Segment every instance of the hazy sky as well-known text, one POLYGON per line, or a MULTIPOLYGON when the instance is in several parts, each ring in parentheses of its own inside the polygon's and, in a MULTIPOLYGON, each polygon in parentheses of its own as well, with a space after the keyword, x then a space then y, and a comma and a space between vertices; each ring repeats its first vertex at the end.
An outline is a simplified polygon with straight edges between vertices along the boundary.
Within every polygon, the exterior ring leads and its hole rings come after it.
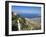
POLYGON ((31 14, 29 13, 34 14, 40 14, 41 12, 41 7, 37 7, 27 6, 12 6, 12 11, 18 13, 27 13, 31 14))

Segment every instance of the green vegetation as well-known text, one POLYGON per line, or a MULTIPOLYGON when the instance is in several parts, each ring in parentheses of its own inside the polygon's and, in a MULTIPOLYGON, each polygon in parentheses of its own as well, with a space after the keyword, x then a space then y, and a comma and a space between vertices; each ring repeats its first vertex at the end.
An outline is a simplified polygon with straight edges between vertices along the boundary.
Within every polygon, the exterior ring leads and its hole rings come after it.
MULTIPOLYGON (((21 24, 21 26, 25 24, 25 19, 23 18, 19 15, 13 15, 13 12, 12 15, 12 30, 14 31, 18 30, 18 26, 17 23, 18 25, 17 21, 18 19, 21 24)), ((22 27, 21 28, 22 30, 22 27)))
POLYGON ((27 20, 23 17, 21 17, 21 16, 17 14, 18 15, 14 15, 12 11, 12 31, 17 31, 18 29, 18 24, 17 26, 18 22, 17 21, 18 19, 21 25, 21 30, 36 30, 41 29, 40 24, 36 22, 35 24, 35 22, 31 20, 27 20))

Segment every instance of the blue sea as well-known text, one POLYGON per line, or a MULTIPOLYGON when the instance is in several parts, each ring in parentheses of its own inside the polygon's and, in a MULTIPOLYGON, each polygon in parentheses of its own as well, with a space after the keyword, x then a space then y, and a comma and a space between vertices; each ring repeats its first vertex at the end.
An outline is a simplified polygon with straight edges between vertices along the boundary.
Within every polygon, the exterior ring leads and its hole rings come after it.
POLYGON ((41 15, 39 14, 18 14, 22 17, 27 18, 32 18, 41 17, 41 15))

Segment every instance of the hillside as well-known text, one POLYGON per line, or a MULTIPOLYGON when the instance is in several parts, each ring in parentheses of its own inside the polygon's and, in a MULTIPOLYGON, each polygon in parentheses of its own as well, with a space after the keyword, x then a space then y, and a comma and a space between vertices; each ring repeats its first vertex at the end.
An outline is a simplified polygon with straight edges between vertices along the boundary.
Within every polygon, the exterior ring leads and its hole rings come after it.
POLYGON ((40 19, 41 21, 40 17, 34 18, 31 19, 30 17, 30 19, 28 18, 21 17, 20 15, 13 15, 12 18, 12 31, 17 31, 18 29, 18 22, 17 21, 18 19, 21 26, 21 30, 37 30, 41 29, 41 26, 40 19), (39 19, 38 20, 38 18, 39 18, 39 19))

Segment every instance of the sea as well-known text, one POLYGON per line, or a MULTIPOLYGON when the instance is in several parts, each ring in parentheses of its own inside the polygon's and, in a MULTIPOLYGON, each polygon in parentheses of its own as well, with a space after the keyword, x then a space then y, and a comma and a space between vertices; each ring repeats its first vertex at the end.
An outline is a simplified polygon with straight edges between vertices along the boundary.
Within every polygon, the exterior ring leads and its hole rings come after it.
POLYGON ((24 13, 26 14, 18 14, 22 17, 27 18, 34 18, 41 17, 41 15, 39 14, 28 14, 24 13))

